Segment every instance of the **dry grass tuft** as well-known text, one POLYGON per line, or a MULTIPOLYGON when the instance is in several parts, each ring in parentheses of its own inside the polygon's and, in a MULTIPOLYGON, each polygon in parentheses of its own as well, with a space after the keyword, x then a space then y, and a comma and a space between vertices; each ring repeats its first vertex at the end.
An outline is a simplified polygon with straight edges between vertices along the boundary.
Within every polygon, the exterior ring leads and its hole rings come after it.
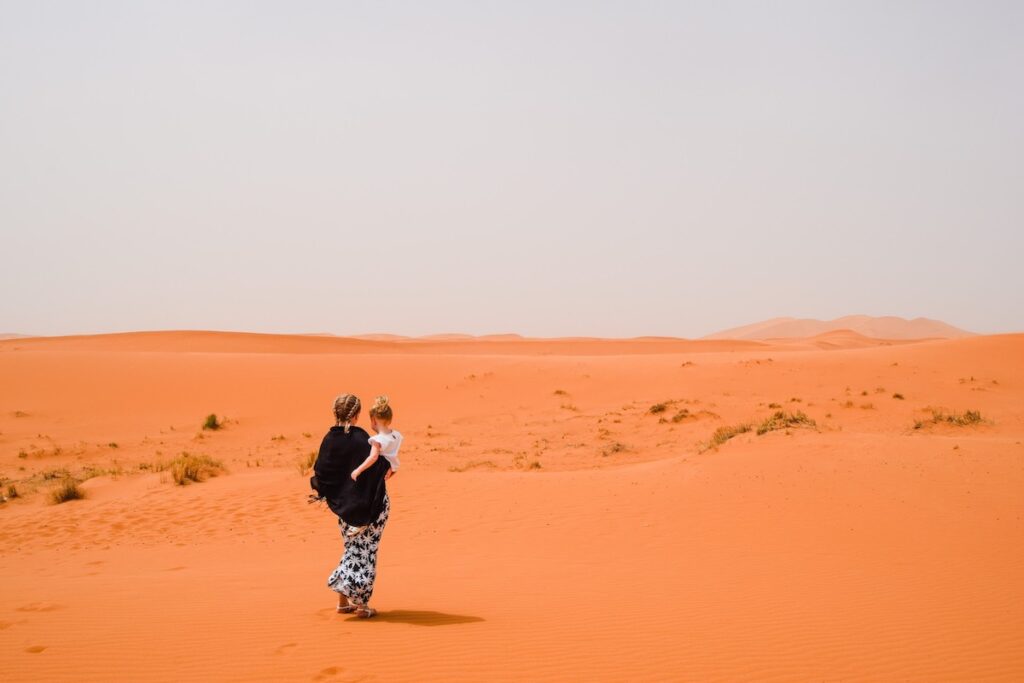
POLYGON ((216 414, 209 414, 205 419, 202 426, 202 430, 208 430, 215 431, 221 429, 223 426, 223 422, 218 418, 216 414))
POLYGON ((700 448, 702 452, 719 446, 738 435, 749 432, 754 428, 751 423, 742 423, 735 425, 719 427, 712 435, 711 439, 700 448))
POLYGON ((655 404, 650 407, 648 412, 652 414, 657 414, 662 413, 666 411, 668 406, 665 402, 655 404))
POLYGON ((892 395, 892 398, 898 400, 905 400, 905 399, 904 395, 898 392, 892 395))
POLYGON ((756 431, 757 435, 761 435, 773 431, 795 427, 814 427, 817 423, 800 410, 794 413, 789 413, 779 410, 765 420, 758 426, 756 431))
POLYGON ((58 486, 50 491, 50 501, 54 504, 60 504, 72 500, 83 499, 86 495, 80 488, 77 481, 70 477, 65 477, 58 486))
POLYGON ((672 422, 678 423, 691 416, 689 409, 684 408, 679 411, 671 418, 672 422))
POLYGON ((945 423, 957 426, 966 426, 980 424, 983 420, 980 411, 975 411, 969 410, 962 413, 945 413, 939 410, 933 410, 932 423, 945 423))
POLYGON ((471 461, 462 466, 453 466, 449 467, 449 472, 464 472, 471 469, 482 467, 496 469, 497 465, 492 461, 486 460, 488 461, 471 461))
POLYGON ((627 446, 625 444, 616 441, 611 444, 606 448, 602 452, 602 457, 606 457, 618 453, 623 452, 627 450, 627 446))
POLYGON ((297 464, 300 474, 305 474, 312 470, 318 457, 318 451, 310 451, 310 452, 300 457, 297 464))
POLYGON ((174 482, 178 485, 185 485, 192 482, 201 482, 209 478, 214 477, 225 472, 225 468, 221 462, 206 455, 196 455, 183 452, 182 454, 170 461, 161 465, 159 469, 169 471, 174 482))

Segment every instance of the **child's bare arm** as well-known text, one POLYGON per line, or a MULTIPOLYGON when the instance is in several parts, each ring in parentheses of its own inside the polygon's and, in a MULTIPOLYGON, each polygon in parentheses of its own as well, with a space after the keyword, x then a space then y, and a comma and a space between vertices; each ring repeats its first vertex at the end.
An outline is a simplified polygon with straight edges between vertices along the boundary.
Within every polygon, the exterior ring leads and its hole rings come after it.
POLYGON ((359 475, 374 464, 378 458, 380 453, 380 448, 378 444, 374 443, 372 446, 369 456, 351 473, 351 478, 356 481, 359 475))

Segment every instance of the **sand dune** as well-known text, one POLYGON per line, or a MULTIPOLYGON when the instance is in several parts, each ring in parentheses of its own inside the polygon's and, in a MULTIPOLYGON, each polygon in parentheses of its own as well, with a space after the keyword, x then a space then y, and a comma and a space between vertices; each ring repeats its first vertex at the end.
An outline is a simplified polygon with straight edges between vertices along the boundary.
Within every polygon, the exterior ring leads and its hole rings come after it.
POLYGON ((22 494, 0 505, 0 642, 4 680, 149 681, 306 681, 1024 680, 1024 334, 919 342, 870 338, 854 328, 795 340, 405 340, 188 332, 21 339, 0 341, 0 476, 22 494), (390 394, 407 441, 403 472, 389 483, 394 508, 382 547, 376 596, 379 618, 366 622, 334 614, 324 582, 341 549, 332 515, 304 502, 307 483, 297 463, 319 444, 334 393, 390 394), (152 467, 184 450, 219 458, 229 473, 199 484, 177 488, 152 467), (737 436, 714 449, 703 446, 719 426, 762 422, 778 410, 802 411, 817 424, 737 436), (49 506, 46 474, 64 468, 84 480, 85 499, 49 506), (961 426, 932 415, 980 411, 982 422, 961 426), (224 430, 204 433, 198 426, 210 411, 228 418, 224 430))
POLYGON ((810 337, 832 331, 847 330, 872 338, 895 339, 960 338, 973 334, 940 321, 923 318, 909 320, 893 316, 876 317, 861 315, 851 315, 828 321, 811 319, 775 318, 744 326, 730 329, 708 335, 707 339, 769 339, 810 337))

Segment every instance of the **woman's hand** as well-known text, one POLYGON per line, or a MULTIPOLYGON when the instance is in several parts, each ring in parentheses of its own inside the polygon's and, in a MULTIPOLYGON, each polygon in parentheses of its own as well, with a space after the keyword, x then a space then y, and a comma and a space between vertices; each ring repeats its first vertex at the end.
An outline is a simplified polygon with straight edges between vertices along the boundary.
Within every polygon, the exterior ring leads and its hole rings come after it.
POLYGON ((359 475, 359 470, 357 469, 358 470, 353 470, 350 476, 353 481, 357 481, 357 479, 359 475))

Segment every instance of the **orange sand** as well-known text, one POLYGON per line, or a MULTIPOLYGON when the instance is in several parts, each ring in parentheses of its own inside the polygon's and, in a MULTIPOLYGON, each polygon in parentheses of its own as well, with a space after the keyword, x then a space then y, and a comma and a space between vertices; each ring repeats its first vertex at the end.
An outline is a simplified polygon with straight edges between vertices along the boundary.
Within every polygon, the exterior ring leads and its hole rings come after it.
POLYGON ((1024 680, 1024 334, 909 343, 884 342, 842 332, 786 342, 647 340, 630 341, 487 339, 392 340, 181 332, 1 341, 0 346, 0 474, 24 495, 0 505, 0 652, 3 680, 148 681, 263 680, 376 681, 755 680, 1024 680), (335 614, 324 582, 342 550, 332 514, 305 502, 308 481, 296 465, 329 427, 331 399, 341 391, 390 394, 407 441, 403 472, 389 483, 394 510, 383 540, 374 602, 382 614, 369 622, 335 614), (809 414, 819 428, 742 434, 716 449, 699 450, 718 426, 765 419, 774 403, 809 414), (219 457, 231 471, 224 476, 181 488, 142 468, 186 451, 219 457), (85 500, 49 506, 42 471, 116 466, 125 473, 87 479, 85 500), (930 408, 981 411, 986 423, 967 427, 930 423, 930 408), (202 433, 198 426, 210 411, 229 418, 225 430, 202 433), (662 414, 650 414, 651 404, 674 400, 662 414))

